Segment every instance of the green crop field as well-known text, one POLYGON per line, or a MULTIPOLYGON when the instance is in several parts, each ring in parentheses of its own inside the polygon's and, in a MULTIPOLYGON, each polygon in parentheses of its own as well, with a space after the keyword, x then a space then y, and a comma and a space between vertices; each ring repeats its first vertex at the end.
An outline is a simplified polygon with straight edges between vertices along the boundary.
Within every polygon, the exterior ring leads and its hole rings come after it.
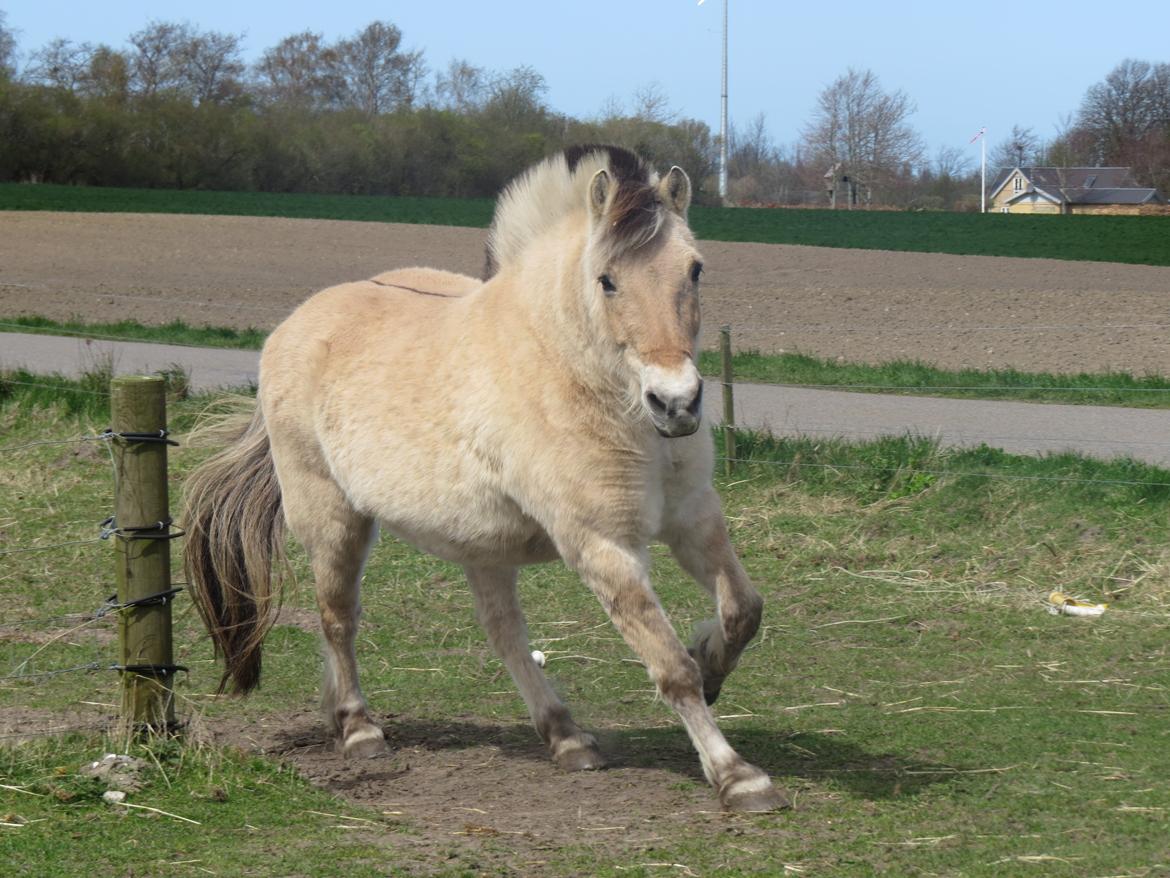
MULTIPOLYGON (((39 876, 231 874, 329 876, 422 875, 654 876, 761 875, 1155 876, 1170 873, 1168 727, 1170 715, 1170 473, 1127 461, 1014 457, 990 450, 942 451, 926 440, 895 439, 858 445, 740 436, 740 454, 752 460, 720 486, 736 545, 767 600, 764 627, 715 706, 731 743, 796 795, 796 810, 774 815, 722 816, 681 728, 587 590, 561 565, 532 568, 520 580, 534 645, 546 652, 550 676, 585 726, 597 732, 616 767, 588 777, 559 775, 542 757, 520 700, 478 628, 460 571, 385 538, 373 551, 365 581, 359 656, 366 691, 399 754, 348 766, 314 753, 316 731, 258 755, 254 742, 302 722, 317 698, 320 664, 304 557, 292 553, 298 580, 266 648, 264 686, 248 701, 213 697, 218 675, 209 644, 185 596, 176 601, 176 659, 191 669, 177 685, 179 712, 195 722, 186 740, 131 743, 93 729, 53 734, 107 716, 119 697, 113 673, 51 671, 113 661, 116 619, 86 616, 111 592, 111 549, 102 541, 24 551, 92 537, 111 502, 111 463, 100 445, 67 441, 107 425, 100 375, 80 384, 26 376, 0 383, 0 701, 0 829, 6 870, 39 876), (103 802, 104 784, 79 772, 108 751, 139 758, 137 785, 122 806, 103 802), (1049 614, 1045 598, 1055 589, 1110 605, 1094 620, 1049 614)), ((711 614, 709 602, 662 551, 655 548, 655 585, 680 632, 711 614)), ((172 450, 173 505, 184 475, 209 449, 186 446, 172 450)), ((173 402, 171 422, 181 432, 207 403, 199 399, 173 402)))
MULTIPOLYGON (((691 225, 700 239, 958 254, 1031 257, 1163 265, 1170 265, 1170 217, 1046 216, 1014 216, 929 212, 856 211, 805 209, 726 209, 696 206, 691 211, 691 225)), ((485 227, 490 222, 493 201, 455 199, 93 188, 46 185, 0 184, 0 210, 113 211, 272 216, 485 227)))
POLYGON ((494 204, 491 199, 458 199, 269 193, 79 187, 52 185, 29 185, 0 183, 0 210, 37 210, 83 212, 118 212, 261 216, 484 227, 489 224, 494 204))
POLYGON ((922 212, 733 209, 696 209, 692 224, 697 234, 705 239, 901 251, 1170 265, 1170 217, 1048 216, 922 212))

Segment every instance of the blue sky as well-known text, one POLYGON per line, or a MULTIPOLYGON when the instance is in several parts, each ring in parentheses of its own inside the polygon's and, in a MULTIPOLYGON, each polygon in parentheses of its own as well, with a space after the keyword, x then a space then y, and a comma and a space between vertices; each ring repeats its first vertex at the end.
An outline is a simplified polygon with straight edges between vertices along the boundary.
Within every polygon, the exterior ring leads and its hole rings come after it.
MULTIPOLYGON (((773 138, 781 145, 794 144, 812 113, 817 93, 849 67, 873 69, 885 88, 905 90, 919 108, 911 120, 933 155, 941 145, 964 147, 983 124, 993 146, 1018 123, 1049 140, 1063 116, 1075 112, 1086 90, 1126 57, 1170 62, 1170 0, 1127 0, 1107 7, 1070 0, 961 4, 937 0, 841 0, 825 4, 784 0, 729 0, 729 102, 731 119, 742 125, 764 112, 773 138)), ((389 20, 402 29, 407 47, 423 49, 431 70, 442 69, 455 57, 495 71, 528 64, 547 77, 549 104, 579 118, 597 114, 610 98, 629 103, 635 92, 656 83, 677 112, 719 127, 721 0, 601 0, 566 2, 559 0, 320 2, 253 0, 66 2, 59 0, 0 0, 25 52, 57 36, 121 46, 128 35, 152 19, 185 20, 202 28, 244 33, 249 61, 287 34, 309 29, 333 39, 349 35, 374 19, 389 20)))

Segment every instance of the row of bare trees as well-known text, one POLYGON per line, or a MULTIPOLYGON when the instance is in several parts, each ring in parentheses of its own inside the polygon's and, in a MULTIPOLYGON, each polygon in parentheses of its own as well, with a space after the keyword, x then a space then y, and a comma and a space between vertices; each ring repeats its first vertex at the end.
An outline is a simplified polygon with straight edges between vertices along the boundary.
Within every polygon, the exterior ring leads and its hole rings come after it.
MULTIPOLYGON (((458 59, 439 72, 429 70, 422 50, 406 48, 400 28, 379 20, 334 43, 313 32, 293 33, 247 64, 241 35, 199 29, 188 23, 155 21, 130 36, 122 49, 58 39, 22 57, 0 10, 0 180, 36 180, 107 185, 475 196, 491 196, 519 167, 572 141, 603 140, 626 144, 657 160, 683 164, 696 182, 700 199, 712 200, 718 143, 705 123, 678 115, 657 86, 637 93, 629 109, 612 100, 595 119, 579 120, 557 113, 546 102, 546 80, 530 66, 495 72, 458 59)), ((764 114, 729 131, 730 198, 736 203, 821 204, 843 193, 847 202, 936 209, 975 208, 979 199, 973 150, 949 144, 930 156, 911 121, 916 105, 905 92, 886 90, 871 70, 851 69, 823 88, 799 140, 788 147, 773 142, 764 114)), ((1055 138, 1045 144, 1028 128, 1017 126, 991 150, 992 168, 1022 164, 1109 164, 1133 166, 1140 182, 1170 190, 1170 65, 1127 60, 1092 88, 1055 138)))
MULTIPOLYGON (((850 69, 819 92, 815 109, 795 149, 786 151, 769 141, 765 120, 760 116, 744 129, 733 129, 730 139, 732 194, 739 202, 824 203, 833 194, 867 203, 936 209, 976 209, 979 189, 973 151, 947 144, 930 157, 910 121, 916 106, 903 91, 886 91, 872 71, 850 69)), ((1069 115, 1051 140, 1045 142, 1032 128, 1016 125, 989 152, 990 184, 999 169, 1020 166, 1132 166, 1136 180, 1170 195, 1170 64, 1127 59, 1088 89, 1076 113, 1069 115)))
POLYGON ((390 22, 373 22, 350 37, 330 43, 311 31, 291 35, 264 51, 253 65, 245 62, 241 35, 201 30, 189 24, 155 21, 130 36, 124 49, 57 39, 18 60, 16 42, 0 11, 0 179, 112 185, 415 195, 491 196, 521 167, 572 141, 613 140, 627 143, 654 158, 684 163, 699 182, 713 175, 714 142, 707 125, 690 119, 629 115, 615 105, 598 119, 581 121, 556 113, 546 104, 546 80, 530 67, 492 72, 460 59, 432 76, 421 51, 404 48, 402 32, 390 22))
MULTIPOLYGON (((184 95, 196 104, 229 102, 247 94, 262 101, 289 103, 316 109, 354 108, 372 116, 413 105, 425 74, 422 52, 403 50, 401 31, 393 24, 375 21, 347 39, 327 44, 318 33, 306 32, 291 35, 265 51, 259 61, 250 67, 243 60, 242 35, 198 29, 187 23, 155 21, 129 37, 127 50, 58 38, 32 53, 20 79, 27 84, 50 87, 85 96, 148 98, 158 94, 184 95)), ((10 77, 15 40, 5 31, 9 69, 10 77)))

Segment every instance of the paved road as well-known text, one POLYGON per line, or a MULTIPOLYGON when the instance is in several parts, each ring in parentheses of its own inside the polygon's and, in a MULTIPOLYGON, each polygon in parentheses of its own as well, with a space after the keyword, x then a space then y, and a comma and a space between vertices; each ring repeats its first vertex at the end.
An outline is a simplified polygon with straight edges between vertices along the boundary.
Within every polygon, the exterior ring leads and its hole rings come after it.
MULTIPOLYGON (((883 435, 915 434, 935 437, 945 446, 971 446, 983 443, 1015 453, 1041 453, 1071 450, 1098 457, 1128 456, 1170 468, 1170 411, 1105 407, 940 399, 740 384, 735 387, 738 422, 745 427, 770 429, 774 433, 865 439, 883 435)), ((22 366, 34 372, 76 374, 110 356, 118 373, 143 373, 179 364, 188 370, 194 389, 245 386, 256 381, 257 353, 251 352, 155 344, 114 342, 0 332, 0 369, 22 366)), ((705 395, 712 418, 721 414, 719 382, 709 382, 705 395)))

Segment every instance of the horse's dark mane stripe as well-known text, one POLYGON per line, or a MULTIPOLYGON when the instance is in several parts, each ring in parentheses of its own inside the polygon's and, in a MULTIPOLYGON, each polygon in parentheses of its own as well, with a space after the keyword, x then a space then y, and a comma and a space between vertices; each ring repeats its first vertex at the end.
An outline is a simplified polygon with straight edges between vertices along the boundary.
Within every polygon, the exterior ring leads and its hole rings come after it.
POLYGON ((602 144, 584 144, 568 147, 563 151, 570 173, 574 172, 582 159, 589 154, 599 152, 607 154, 609 170, 618 181, 634 181, 648 184, 650 170, 642 158, 632 151, 619 146, 602 144))

